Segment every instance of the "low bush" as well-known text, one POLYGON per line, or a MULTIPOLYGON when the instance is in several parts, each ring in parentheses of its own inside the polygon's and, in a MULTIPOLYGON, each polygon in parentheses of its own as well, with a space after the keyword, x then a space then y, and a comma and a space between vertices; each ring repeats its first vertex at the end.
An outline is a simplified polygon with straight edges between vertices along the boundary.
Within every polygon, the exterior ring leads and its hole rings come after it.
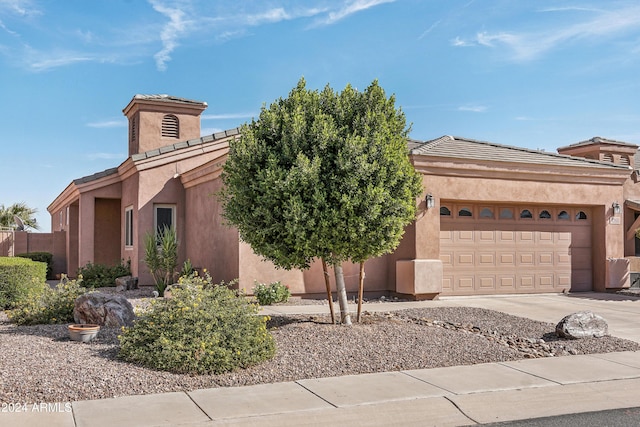
POLYGON ((73 311, 76 298, 87 292, 86 288, 82 286, 82 280, 67 280, 64 278, 55 289, 47 286, 37 297, 24 301, 15 309, 8 312, 8 317, 14 322, 19 325, 50 324, 73 322, 73 311))
POLYGON ((289 288, 279 282, 274 282, 268 285, 260 283, 254 287, 253 292, 260 305, 270 305, 275 303, 286 302, 291 295, 289 288))
POLYGON ((119 277, 131 275, 130 262, 128 260, 126 264, 121 262, 119 264, 112 266, 101 264, 95 264, 90 262, 83 267, 79 268, 77 272, 77 276, 82 278, 84 286, 88 288, 110 287, 115 286, 115 279, 119 277))
POLYGON ((31 252, 29 253, 24 253, 15 255, 18 257, 26 258, 30 259, 34 261, 43 262, 47 265, 46 275, 47 281, 53 278, 52 271, 53 273, 53 254, 48 252, 31 252))
POLYGON ((5 309, 12 308, 24 301, 41 292, 47 287, 46 280, 46 271, 47 267, 45 263, 33 261, 29 259, 17 257, 0 257, 0 309, 5 309))
POLYGON ((171 298, 153 300, 150 308, 139 316, 133 327, 125 328, 120 336, 120 348, 119 355, 122 359, 156 369, 179 373, 202 374, 217 374, 257 364, 272 357, 275 353, 275 343, 266 326, 267 317, 257 315, 257 307, 224 285, 203 286, 188 278, 183 278, 179 287, 172 289, 171 298))

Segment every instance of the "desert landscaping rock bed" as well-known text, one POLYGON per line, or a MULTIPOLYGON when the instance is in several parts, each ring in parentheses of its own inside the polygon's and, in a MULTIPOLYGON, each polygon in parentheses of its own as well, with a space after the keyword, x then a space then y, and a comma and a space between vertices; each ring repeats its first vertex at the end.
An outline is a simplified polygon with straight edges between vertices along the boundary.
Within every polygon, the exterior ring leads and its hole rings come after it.
POLYGON ((636 350, 640 347, 637 343, 612 337, 577 340, 558 340, 553 334, 555 325, 526 319, 488 310, 462 307, 413 309, 377 314, 364 313, 363 323, 347 327, 328 324, 328 316, 300 316, 274 317, 268 322, 278 348, 275 358, 258 366, 222 375, 182 375, 152 370, 117 360, 119 329, 102 327, 97 339, 88 344, 68 340, 67 325, 16 326, 8 322, 6 315, 0 311, 0 402, 15 403, 61 402, 218 387, 236 386, 353 374, 462 365, 512 360, 554 354, 581 354, 636 350))

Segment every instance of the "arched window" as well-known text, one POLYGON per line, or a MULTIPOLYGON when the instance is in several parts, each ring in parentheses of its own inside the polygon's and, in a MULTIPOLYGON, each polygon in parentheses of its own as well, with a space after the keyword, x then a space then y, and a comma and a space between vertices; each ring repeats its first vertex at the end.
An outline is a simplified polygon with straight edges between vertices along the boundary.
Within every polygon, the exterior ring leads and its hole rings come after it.
POLYGON ((441 206, 440 211, 440 215, 443 216, 451 216, 451 212, 450 209, 445 206, 441 206))
POLYGON ((551 218, 551 214, 546 210, 544 210, 540 212, 539 217, 541 219, 549 219, 551 218))
POLYGON ((480 213, 480 218, 488 218, 492 219, 494 218, 494 214, 492 210, 489 208, 483 208, 480 213))
POLYGON ((513 210, 510 208, 502 208, 500 212, 500 219, 513 219, 514 215, 513 210))
POLYGON ((179 123, 178 118, 174 115, 164 115, 162 122, 162 137, 174 138, 179 139, 179 123))
POLYGON ((533 217, 533 216, 530 210, 526 209, 525 209, 521 211, 520 216, 521 219, 532 219, 533 217))
POLYGON ((570 218, 568 212, 563 210, 558 215, 558 219, 561 220, 569 220, 570 218))
POLYGON ((460 217, 471 217, 473 216, 472 212, 470 208, 463 208, 459 210, 458 215, 460 217))
POLYGON ((586 220, 587 218, 586 212, 580 211, 576 214, 576 220, 586 220))
POLYGON ((609 153, 605 153, 602 157, 602 161, 607 162, 613 163, 613 156, 609 153))

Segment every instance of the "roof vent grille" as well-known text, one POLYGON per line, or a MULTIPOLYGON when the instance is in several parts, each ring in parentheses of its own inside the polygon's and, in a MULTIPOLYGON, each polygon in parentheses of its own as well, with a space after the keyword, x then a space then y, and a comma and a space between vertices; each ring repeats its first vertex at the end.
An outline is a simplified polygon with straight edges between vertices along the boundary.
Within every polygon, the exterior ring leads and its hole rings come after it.
POLYGON ((174 115, 164 115, 162 122, 162 137, 172 138, 179 139, 179 123, 178 118, 174 115))

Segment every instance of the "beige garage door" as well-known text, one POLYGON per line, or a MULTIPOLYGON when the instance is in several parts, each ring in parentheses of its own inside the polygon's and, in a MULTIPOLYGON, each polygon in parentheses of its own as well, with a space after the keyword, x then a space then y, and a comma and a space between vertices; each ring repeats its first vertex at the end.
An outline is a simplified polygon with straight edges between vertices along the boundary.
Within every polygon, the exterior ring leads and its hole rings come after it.
POLYGON ((441 209, 440 255, 444 268, 442 295, 458 295, 557 292, 567 289, 574 291, 592 290, 591 211, 587 208, 481 205, 442 202, 441 209))

